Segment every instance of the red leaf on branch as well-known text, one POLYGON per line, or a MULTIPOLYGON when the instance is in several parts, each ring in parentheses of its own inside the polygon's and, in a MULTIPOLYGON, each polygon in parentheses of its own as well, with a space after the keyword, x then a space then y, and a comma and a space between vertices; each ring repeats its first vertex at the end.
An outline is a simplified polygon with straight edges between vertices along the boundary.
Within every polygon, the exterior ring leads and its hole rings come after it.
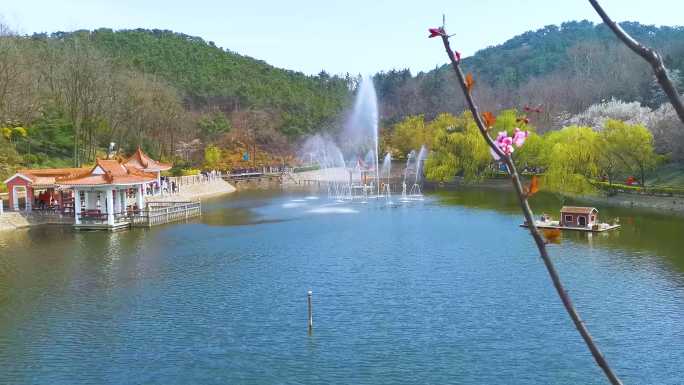
POLYGON ((429 36, 427 37, 431 38, 439 36, 442 36, 444 33, 442 29, 443 28, 430 28, 428 29, 429 33, 429 36))
POLYGON ((493 127, 496 121, 496 118, 491 112, 487 111, 482 114, 482 116, 486 127, 489 128, 493 127))
POLYGON ((466 89, 467 87, 468 92, 471 92, 472 88, 473 87, 475 83, 472 73, 468 72, 465 78, 466 89))
POLYGON ((454 60, 458 63, 460 62, 461 58, 461 53, 457 51, 454 51, 453 54, 454 60))
POLYGON ((533 175, 529 185, 525 189, 525 194, 528 198, 534 195, 535 194, 539 191, 539 184, 538 179, 536 175, 533 175))

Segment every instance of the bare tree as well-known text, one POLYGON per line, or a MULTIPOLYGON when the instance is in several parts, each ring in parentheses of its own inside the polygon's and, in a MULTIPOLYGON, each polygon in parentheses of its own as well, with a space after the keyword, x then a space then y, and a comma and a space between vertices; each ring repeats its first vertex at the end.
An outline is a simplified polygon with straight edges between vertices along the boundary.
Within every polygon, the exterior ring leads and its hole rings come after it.
POLYGON ((506 154, 495 143, 488 133, 488 127, 485 123, 471 91, 474 84, 471 73, 467 78, 460 68, 460 60, 451 48, 448 34, 443 27, 436 29, 431 29, 431 36, 440 36, 452 67, 455 73, 469 109, 482 136, 494 153, 505 163, 515 191, 528 228, 555 288, 566 310, 598 365, 612 384, 623 384, 611 368, 589 332, 584 322, 575 308, 569 295, 561 281, 560 277, 547 251, 545 241, 540 234, 535 224, 533 213, 528 202, 529 192, 524 189, 515 165, 510 155, 506 154))
POLYGON ((658 82, 672 104, 680 119, 684 124, 684 105, 673 83, 668 74, 661 56, 657 51, 642 44, 637 41, 621 28, 620 25, 612 20, 598 2, 597 0, 589 0, 589 2, 605 23, 613 32, 628 48, 648 62, 651 66, 658 82))

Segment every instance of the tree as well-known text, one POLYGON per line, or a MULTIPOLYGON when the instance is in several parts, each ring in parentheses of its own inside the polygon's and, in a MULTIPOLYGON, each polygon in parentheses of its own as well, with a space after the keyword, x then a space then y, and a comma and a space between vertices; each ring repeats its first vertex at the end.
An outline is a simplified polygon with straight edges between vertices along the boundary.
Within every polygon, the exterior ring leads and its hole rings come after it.
POLYGON ((605 146, 604 150, 612 157, 619 160, 623 167, 622 169, 640 175, 641 186, 645 186, 647 172, 655 168, 660 159, 654 150, 654 142, 652 133, 642 125, 632 125, 616 120, 608 120, 605 124, 605 128, 601 135, 604 139, 600 142, 605 146))
POLYGON ((230 121, 228 121, 223 113, 217 111, 210 114, 203 115, 198 122, 198 125, 201 133, 206 137, 211 138, 215 138, 220 135, 229 132, 231 129, 231 125, 230 121))
POLYGON ((441 124, 446 120, 445 118, 437 125, 433 147, 426 162, 426 175, 428 179, 445 182, 451 180, 457 175, 461 175, 468 183, 482 178, 488 167, 492 162, 492 158, 486 143, 482 141, 475 122, 469 111, 458 117, 451 117, 452 122, 448 125, 441 124))
POLYGON ((590 127, 571 126, 558 131, 548 133, 545 138, 547 148, 549 152, 547 166, 544 178, 544 188, 554 191, 582 194, 595 191, 591 183, 598 175, 599 170, 598 163, 598 142, 599 134, 590 127))
POLYGON ((204 155, 204 159, 205 167, 212 169, 218 168, 219 163, 221 159, 221 150, 217 147, 213 145, 210 145, 205 148, 204 155))
POLYGON ((643 58, 652 68, 654 74, 663 91, 667 96, 683 124, 684 122, 684 105, 673 81, 669 76, 669 72, 666 68, 661 55, 654 49, 643 45, 631 36, 618 24, 612 20, 600 5, 597 0, 588 0, 597 13, 616 36, 620 40, 631 50, 636 54, 643 58))
POLYGON ((393 129, 391 138, 392 154, 392 159, 403 159, 413 150, 420 148, 421 145, 425 143, 426 133, 426 127, 423 115, 407 116, 404 120, 396 124, 393 129))

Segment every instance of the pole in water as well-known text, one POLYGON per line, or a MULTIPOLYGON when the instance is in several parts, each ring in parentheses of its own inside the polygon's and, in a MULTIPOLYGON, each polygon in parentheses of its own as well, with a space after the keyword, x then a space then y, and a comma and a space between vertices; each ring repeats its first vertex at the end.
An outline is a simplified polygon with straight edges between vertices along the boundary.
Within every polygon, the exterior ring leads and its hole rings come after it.
POLYGON ((313 326, 312 304, 312 292, 310 289, 307 294, 308 298, 308 330, 309 334, 311 334, 313 326))

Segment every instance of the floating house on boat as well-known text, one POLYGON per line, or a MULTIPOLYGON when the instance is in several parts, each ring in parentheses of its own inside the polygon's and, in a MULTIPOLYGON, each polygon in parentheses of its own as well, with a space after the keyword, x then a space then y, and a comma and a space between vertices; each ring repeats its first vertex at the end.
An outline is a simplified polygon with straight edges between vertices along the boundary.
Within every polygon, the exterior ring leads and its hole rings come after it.
POLYGON ((598 210, 593 207, 562 206, 560 213, 561 215, 560 224, 561 226, 572 227, 583 227, 590 228, 598 222, 598 210))
MULTIPOLYGON (((591 207, 563 206, 560 211, 560 221, 552 220, 547 214, 543 214, 540 220, 535 221, 536 228, 547 229, 572 230, 592 232, 601 232, 621 227, 617 224, 600 223, 598 217, 598 209, 591 207)), ((527 223, 522 223, 521 227, 527 227, 527 223)))

